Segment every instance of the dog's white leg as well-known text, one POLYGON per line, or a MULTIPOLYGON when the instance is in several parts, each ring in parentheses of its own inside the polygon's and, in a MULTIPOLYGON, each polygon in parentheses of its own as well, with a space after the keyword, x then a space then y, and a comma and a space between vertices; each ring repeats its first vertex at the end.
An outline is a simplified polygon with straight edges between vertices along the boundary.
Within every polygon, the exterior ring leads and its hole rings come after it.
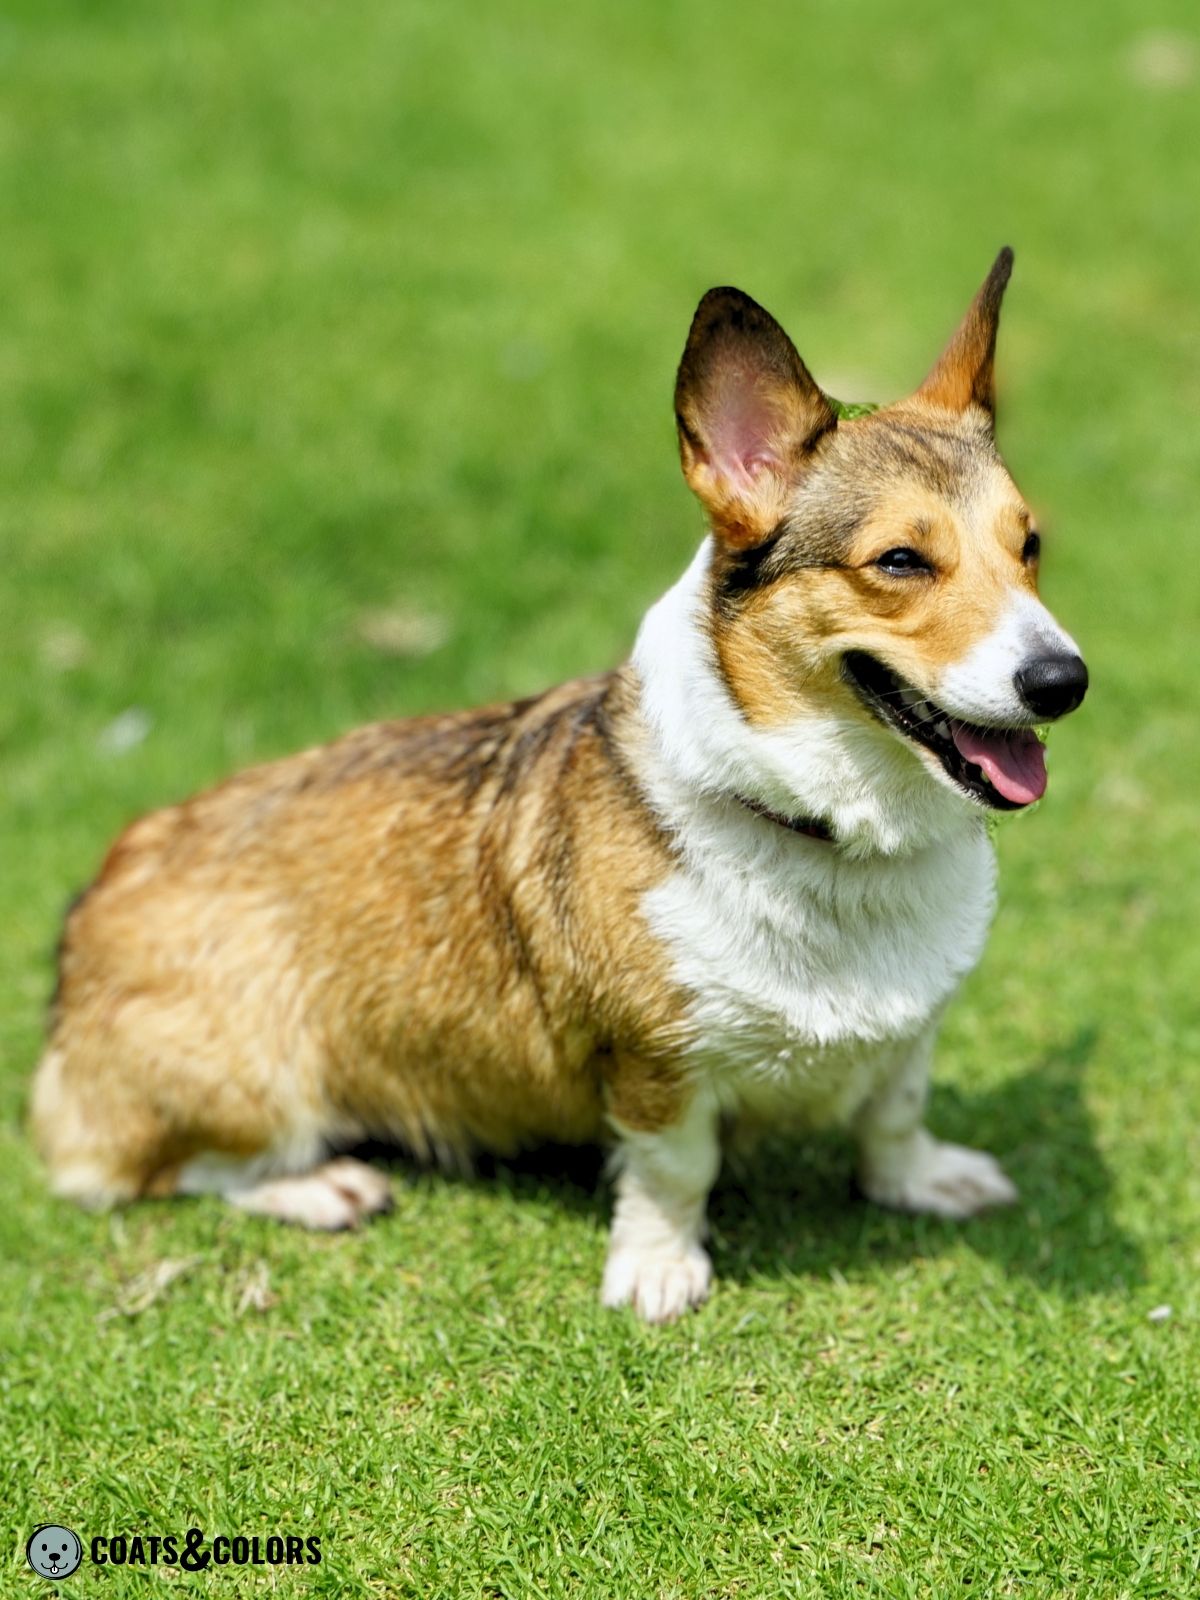
POLYGON ((860 1183, 868 1198, 886 1207, 962 1219, 990 1206, 1013 1203, 1018 1192, 994 1158, 987 1153, 936 1140, 923 1125, 935 1029, 928 1030, 899 1062, 895 1070, 859 1111, 854 1129, 860 1145, 860 1183))
POLYGON ((667 1322, 706 1299, 711 1281, 711 1263, 702 1243, 705 1203, 721 1162, 717 1108, 707 1095, 695 1094, 679 1122, 654 1134, 634 1131, 612 1122, 620 1141, 615 1155, 616 1197, 601 1302, 610 1308, 630 1304, 648 1322, 667 1322))

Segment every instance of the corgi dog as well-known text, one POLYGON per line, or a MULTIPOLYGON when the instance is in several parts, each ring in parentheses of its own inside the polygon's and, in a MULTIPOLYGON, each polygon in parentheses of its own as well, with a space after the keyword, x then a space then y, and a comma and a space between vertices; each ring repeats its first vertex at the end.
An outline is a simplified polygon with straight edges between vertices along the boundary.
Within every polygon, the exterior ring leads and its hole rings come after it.
POLYGON ((931 374, 909 398, 860 416, 828 399, 775 319, 738 289, 713 289, 699 303, 679 369, 675 397, 683 475, 706 511, 709 530, 684 576, 646 614, 626 665, 515 703, 364 727, 329 745, 241 773, 208 792, 135 821, 118 839, 65 923, 49 1042, 33 1083, 32 1125, 56 1191, 89 1206, 214 1191, 242 1209, 328 1230, 350 1226, 391 1204, 388 1178, 342 1151, 372 1137, 448 1163, 546 1141, 610 1143, 616 1196, 601 1299, 665 1322, 708 1295, 705 1206, 730 1131, 789 1122, 847 1127, 857 1145, 861 1190, 881 1205, 960 1219, 1016 1195, 991 1155, 938 1140, 923 1124, 934 1038, 942 1011, 981 952, 995 899, 987 814, 1029 806, 1047 784, 1039 726, 1077 708, 1088 684, 1081 652, 1037 597, 1039 535, 994 443, 993 360, 1000 306, 1013 255, 1003 251, 931 374))

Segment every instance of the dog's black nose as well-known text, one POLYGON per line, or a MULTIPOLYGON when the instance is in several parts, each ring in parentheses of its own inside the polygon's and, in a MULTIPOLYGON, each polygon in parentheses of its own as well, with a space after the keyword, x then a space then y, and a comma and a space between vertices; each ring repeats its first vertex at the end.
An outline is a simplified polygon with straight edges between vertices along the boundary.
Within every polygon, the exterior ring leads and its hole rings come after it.
POLYGON ((1035 658, 1026 662, 1014 675, 1015 686, 1022 699, 1035 715, 1048 719, 1058 718, 1076 709, 1084 698, 1088 685, 1088 672, 1082 657, 1072 654, 1056 654, 1035 658))

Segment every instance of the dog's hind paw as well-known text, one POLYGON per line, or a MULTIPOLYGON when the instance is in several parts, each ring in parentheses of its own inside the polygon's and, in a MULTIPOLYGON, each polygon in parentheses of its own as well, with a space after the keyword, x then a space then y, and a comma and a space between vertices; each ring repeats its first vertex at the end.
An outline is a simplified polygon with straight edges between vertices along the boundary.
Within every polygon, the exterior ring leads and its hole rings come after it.
POLYGON ((867 1151, 860 1180, 864 1193, 874 1202, 894 1209, 931 1214, 950 1219, 964 1219, 992 1206, 1012 1204, 1018 1197, 1018 1191, 996 1160, 988 1153, 936 1140, 922 1129, 900 1163, 893 1151, 867 1151))
POLYGON ((601 1293, 602 1304, 610 1309, 630 1304, 643 1320, 652 1323, 668 1322, 707 1299, 712 1279, 711 1262, 705 1250, 698 1244, 673 1250, 640 1249, 629 1246, 619 1246, 610 1253, 606 1264, 601 1293))
POLYGON ((393 1199, 391 1185, 385 1174, 349 1156, 332 1159, 308 1173, 272 1179, 245 1189, 227 1191, 227 1197, 241 1209, 318 1230, 333 1231, 356 1228, 371 1217, 392 1210, 393 1199))

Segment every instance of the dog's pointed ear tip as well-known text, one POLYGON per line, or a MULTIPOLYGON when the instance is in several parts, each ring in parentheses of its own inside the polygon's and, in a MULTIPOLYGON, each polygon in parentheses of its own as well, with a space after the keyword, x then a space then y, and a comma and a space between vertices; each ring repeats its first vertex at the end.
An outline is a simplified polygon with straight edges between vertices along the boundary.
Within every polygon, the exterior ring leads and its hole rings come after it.
POLYGON ((988 281, 991 287, 998 291, 1002 291, 1007 285, 1012 273, 1015 259, 1015 254, 1012 246, 1006 245, 999 250, 988 275, 988 281))
POLYGON ((764 308, 743 290, 731 285, 719 285, 709 289, 701 298, 697 305, 692 322, 693 331, 716 327, 723 320, 730 319, 736 321, 739 313, 753 325, 757 321, 769 318, 764 308))
POLYGON ((702 296, 698 304, 699 307, 724 301, 754 303, 749 295, 734 285, 725 284, 711 287, 702 296))

